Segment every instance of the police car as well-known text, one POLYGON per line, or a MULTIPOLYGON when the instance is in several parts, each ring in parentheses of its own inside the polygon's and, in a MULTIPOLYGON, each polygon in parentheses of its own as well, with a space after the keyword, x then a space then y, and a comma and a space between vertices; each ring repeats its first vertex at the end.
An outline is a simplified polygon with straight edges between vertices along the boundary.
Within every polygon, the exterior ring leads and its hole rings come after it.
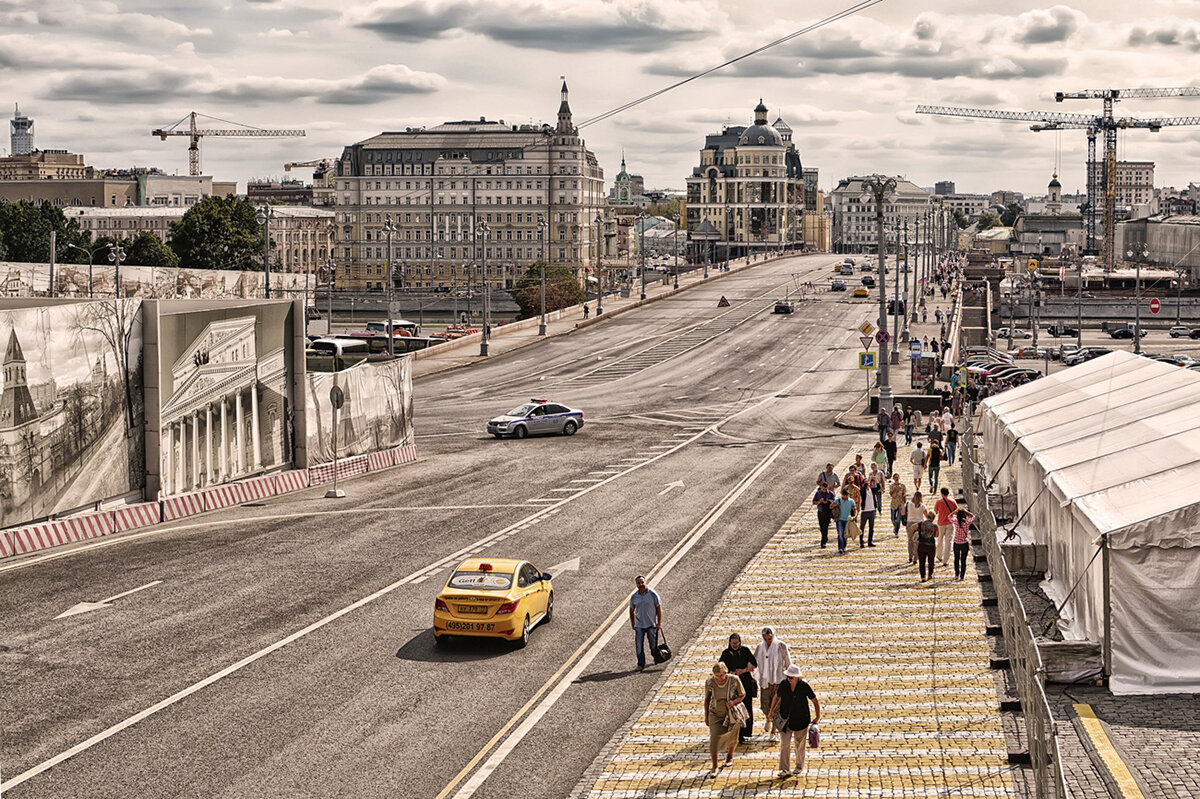
POLYGON ((533 435, 554 434, 573 435, 584 425, 583 412, 548 400, 534 398, 527 403, 491 420, 487 424, 487 432, 498 438, 509 436, 520 439, 533 435))

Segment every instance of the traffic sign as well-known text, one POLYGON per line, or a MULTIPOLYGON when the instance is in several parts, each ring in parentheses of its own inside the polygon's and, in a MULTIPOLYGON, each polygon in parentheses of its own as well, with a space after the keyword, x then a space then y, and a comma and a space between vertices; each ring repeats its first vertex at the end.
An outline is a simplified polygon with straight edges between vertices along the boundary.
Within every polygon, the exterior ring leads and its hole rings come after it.
POLYGON ((912 339, 910 342, 910 358, 919 358, 922 352, 922 342, 917 339, 912 339))
POLYGON ((390 318, 397 319, 402 316, 401 305, 399 301, 392 301, 388 303, 389 316, 390 318))
POLYGON ((716 307, 730 307, 730 303, 724 295, 722 295, 716 307))
POLYGON ((1039 265, 1037 259, 1029 259, 1027 262, 1027 267, 1030 271, 1037 270, 1039 265))
POLYGON ((890 341, 890 334, 885 330, 880 330, 875 336, 876 342, 885 347, 890 341))
POLYGON ((1152 314, 1158 314, 1161 309, 1161 304, 1159 298, 1153 298, 1150 302, 1149 307, 1152 314))
POLYGON ((334 385, 330 390, 330 399, 332 406, 336 409, 341 409, 344 404, 344 393, 340 386, 334 385))
POLYGON ((875 352, 865 351, 859 353, 859 364, 858 368, 863 370, 876 369, 876 356, 875 352))
POLYGON ((875 332, 875 328, 870 322, 864 321, 864 322, 859 328, 859 329, 863 336, 870 336, 875 332))
POLYGON ((869 336, 860 336, 859 339, 861 344, 864 349, 870 349, 872 342, 872 338, 869 336))

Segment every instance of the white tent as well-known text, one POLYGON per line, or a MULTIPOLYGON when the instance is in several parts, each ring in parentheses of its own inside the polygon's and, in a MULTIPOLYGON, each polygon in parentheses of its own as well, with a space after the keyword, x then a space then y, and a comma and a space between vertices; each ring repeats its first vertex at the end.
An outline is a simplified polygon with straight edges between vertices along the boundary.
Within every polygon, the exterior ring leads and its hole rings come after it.
POLYGON ((985 400, 978 427, 986 470, 1000 492, 1015 493, 1020 537, 1048 545, 1049 570, 1044 588, 1059 607, 1066 638, 1101 642, 1114 693, 1200 692, 1200 374, 1124 352, 1115 352, 985 400))

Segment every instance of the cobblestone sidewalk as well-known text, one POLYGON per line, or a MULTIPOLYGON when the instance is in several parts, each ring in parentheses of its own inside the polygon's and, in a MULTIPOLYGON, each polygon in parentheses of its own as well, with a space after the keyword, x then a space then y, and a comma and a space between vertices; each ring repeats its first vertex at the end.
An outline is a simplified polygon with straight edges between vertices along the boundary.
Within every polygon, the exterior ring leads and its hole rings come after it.
MULTIPOLYGON (((716 609, 635 719, 617 734, 572 795, 589 799, 660 797, 1007 797, 1014 796, 980 605, 981 594, 971 568, 964 583, 952 580, 952 568, 938 565, 934 582, 920 584, 915 566, 908 566, 904 532, 893 538, 886 510, 876 532, 876 547, 860 549, 854 541, 846 556, 837 556, 835 543, 821 550, 814 511, 807 504, 798 509, 728 589, 716 609), (756 738, 739 748, 734 764, 709 778, 707 727, 701 721, 703 684, 731 632, 738 632, 752 649, 760 639, 758 632, 766 623, 774 626, 822 703, 821 747, 808 753, 804 776, 777 779, 778 747, 761 736, 763 714, 755 707, 756 738)), ((868 455, 872 441, 865 436, 838 467, 841 475, 857 451, 868 455)), ((961 477, 958 468, 943 468, 943 481, 955 493, 961 477)), ((898 469, 911 490, 911 468, 898 469)), ((907 465, 908 449, 902 445, 898 463, 907 465)))

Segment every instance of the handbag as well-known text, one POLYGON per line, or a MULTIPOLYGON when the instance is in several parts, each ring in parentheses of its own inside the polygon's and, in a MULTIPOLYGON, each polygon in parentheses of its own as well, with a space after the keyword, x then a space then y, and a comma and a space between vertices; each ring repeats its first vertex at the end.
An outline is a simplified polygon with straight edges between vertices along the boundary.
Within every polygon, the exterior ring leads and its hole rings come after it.
POLYGON ((758 697, 759 693, 759 687, 757 682, 752 675, 747 675, 749 679, 744 684, 747 696, 752 699, 758 697))
POLYGON ((657 643, 651 650, 652 658, 657 665, 671 660, 673 654, 665 638, 664 632, 660 628, 657 643))
POLYGON ((819 748, 819 727, 816 723, 810 725, 808 732, 808 747, 814 749, 819 748))
POLYGON ((727 709, 726 726, 731 727, 740 727, 744 726, 749 717, 749 712, 741 700, 731 704, 730 694, 731 688, 727 685, 727 709))

